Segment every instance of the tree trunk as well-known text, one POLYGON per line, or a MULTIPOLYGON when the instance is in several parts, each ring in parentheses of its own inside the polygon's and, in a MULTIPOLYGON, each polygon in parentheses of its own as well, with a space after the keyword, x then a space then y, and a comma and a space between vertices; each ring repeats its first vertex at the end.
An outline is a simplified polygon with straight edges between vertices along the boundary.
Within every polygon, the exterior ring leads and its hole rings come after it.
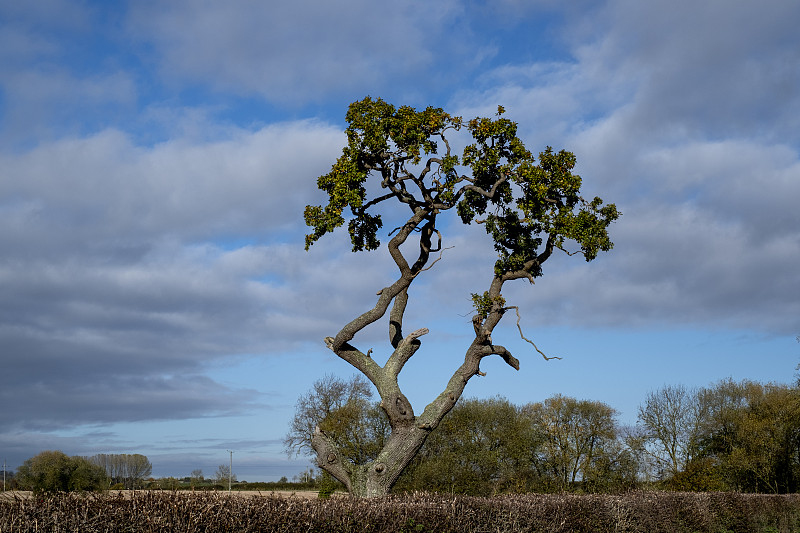
POLYGON ((510 273, 493 277, 490 290, 486 292, 487 307, 472 319, 475 337, 465 354, 464 363, 454 372, 443 392, 426 407, 420 416, 415 416, 412 406, 399 388, 398 375, 406 363, 421 346, 420 338, 429 332, 427 328, 421 328, 403 336, 403 319, 408 296, 408 288, 417 275, 424 270, 431 251, 431 236, 435 230, 435 211, 415 207, 414 214, 389 242, 389 250, 401 273, 400 279, 379 291, 376 306, 350 322, 334 337, 325 337, 325 343, 333 352, 365 375, 375 386, 381 398, 381 406, 390 421, 392 433, 376 460, 366 465, 354 465, 342 457, 334 443, 317 427, 311 443, 317 454, 318 466, 343 483, 351 495, 359 497, 376 497, 386 495, 425 442, 430 432, 434 430, 459 399, 468 381, 475 375, 485 375, 480 370, 480 362, 485 356, 498 355, 514 369, 519 370, 519 362, 505 347, 492 344, 491 333, 508 309, 500 292, 505 281, 530 276, 524 272, 510 273), (363 328, 385 316, 389 311, 389 336, 393 351, 384 365, 379 365, 371 356, 372 349, 364 353, 348 342, 363 328), (422 222, 419 257, 411 267, 399 251, 399 247, 422 222))
POLYGON ((417 453, 426 440, 430 430, 410 425, 394 430, 376 460, 363 465, 354 465, 341 458, 335 447, 319 429, 312 440, 312 445, 317 453, 319 467, 327 471, 345 485, 351 496, 369 498, 387 495, 403 471, 417 453))

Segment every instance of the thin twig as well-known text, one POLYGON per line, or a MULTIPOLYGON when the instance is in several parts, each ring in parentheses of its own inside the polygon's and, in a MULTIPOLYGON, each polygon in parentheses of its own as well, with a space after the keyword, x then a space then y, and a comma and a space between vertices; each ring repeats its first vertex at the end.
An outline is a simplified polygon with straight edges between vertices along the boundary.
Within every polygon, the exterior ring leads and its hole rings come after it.
POLYGON ((419 270, 420 271, 415 274, 414 273, 414 278, 417 276, 422 272, 429 270, 438 262, 442 259, 443 251, 451 249, 455 247, 456 246, 450 246, 452 247, 447 247, 440 250, 439 257, 434 260, 431 264, 424 268, 419 270))
POLYGON ((532 345, 536 350, 536 351, 542 355, 545 360, 557 359, 560 360, 563 358, 556 356, 548 356, 538 348, 534 342, 524 336, 523 332, 520 325, 521 317, 517 306, 510 306, 505 309, 514 309, 516 313, 517 317, 517 325, 521 338, 532 345))
POLYGON ((565 253, 569 256, 573 256, 578 254, 581 251, 570 252, 566 250, 562 247, 560 246, 558 246, 556 247, 565 253))

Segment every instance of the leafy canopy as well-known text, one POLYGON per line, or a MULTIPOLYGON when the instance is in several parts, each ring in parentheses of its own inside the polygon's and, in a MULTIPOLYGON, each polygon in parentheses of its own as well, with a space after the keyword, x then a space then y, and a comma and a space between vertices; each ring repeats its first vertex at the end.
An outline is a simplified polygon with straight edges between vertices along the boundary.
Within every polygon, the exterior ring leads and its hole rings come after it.
POLYGON ((517 124, 503 117, 504 109, 500 106, 495 117, 464 120, 431 106, 420 112, 408 106, 396 108, 380 99, 367 98, 350 105, 346 117, 348 142, 330 172, 318 178, 318 187, 330 196, 327 206, 306 206, 305 221, 313 230, 306 238, 306 249, 324 235, 343 225, 347 216, 353 251, 374 250, 380 246, 378 231, 383 225, 380 213, 370 212, 376 205, 387 200, 395 200, 408 205, 413 212, 424 210, 429 221, 434 221, 438 213, 455 208, 463 223, 481 222, 493 240, 498 256, 495 266, 495 276, 533 278, 541 275, 541 264, 554 248, 562 248, 566 240, 576 241, 587 262, 594 259, 600 251, 609 251, 613 246, 606 227, 620 216, 614 204, 604 205, 599 197, 587 202, 580 197, 581 177, 572 173, 576 160, 574 154, 563 150, 557 153, 549 147, 539 154, 538 162, 517 135, 517 124), (458 154, 452 149, 448 136, 465 128, 473 140, 458 154), (384 194, 369 196, 366 183, 371 174, 379 178, 384 194))

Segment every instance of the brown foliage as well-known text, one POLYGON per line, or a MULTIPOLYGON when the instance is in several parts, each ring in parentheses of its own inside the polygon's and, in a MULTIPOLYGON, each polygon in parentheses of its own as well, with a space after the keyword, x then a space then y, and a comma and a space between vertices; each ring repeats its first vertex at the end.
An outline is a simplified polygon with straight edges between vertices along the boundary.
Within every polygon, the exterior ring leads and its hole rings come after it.
POLYGON ((0 531, 29 532, 38 531, 61 532, 203 532, 207 531, 334 532, 453 532, 463 533, 491 531, 592 532, 618 531, 639 532, 800 531, 800 495, 749 495, 730 493, 635 492, 619 495, 513 495, 491 498, 415 494, 366 500, 343 497, 323 501, 265 496, 248 498, 216 493, 186 493, 143 491, 128 497, 120 495, 85 495, 56 494, 51 496, 0 501, 0 531))

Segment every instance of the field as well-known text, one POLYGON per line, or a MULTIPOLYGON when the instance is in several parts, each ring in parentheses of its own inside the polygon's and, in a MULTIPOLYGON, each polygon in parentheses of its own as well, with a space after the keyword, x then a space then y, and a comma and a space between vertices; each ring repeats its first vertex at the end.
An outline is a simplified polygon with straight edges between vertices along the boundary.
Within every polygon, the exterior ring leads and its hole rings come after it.
POLYGON ((6 495, 0 502, 0 532, 204 532, 219 531, 252 532, 351 532, 355 533, 412 532, 468 533, 489 532, 707 532, 712 533, 735 532, 782 533, 800 532, 800 495, 750 495, 727 493, 634 492, 618 495, 514 495, 486 498, 425 494, 403 495, 374 500, 358 500, 347 497, 336 497, 328 500, 310 499, 308 495, 246 494, 139 491, 134 493, 76 494, 57 494, 49 496, 6 495))

